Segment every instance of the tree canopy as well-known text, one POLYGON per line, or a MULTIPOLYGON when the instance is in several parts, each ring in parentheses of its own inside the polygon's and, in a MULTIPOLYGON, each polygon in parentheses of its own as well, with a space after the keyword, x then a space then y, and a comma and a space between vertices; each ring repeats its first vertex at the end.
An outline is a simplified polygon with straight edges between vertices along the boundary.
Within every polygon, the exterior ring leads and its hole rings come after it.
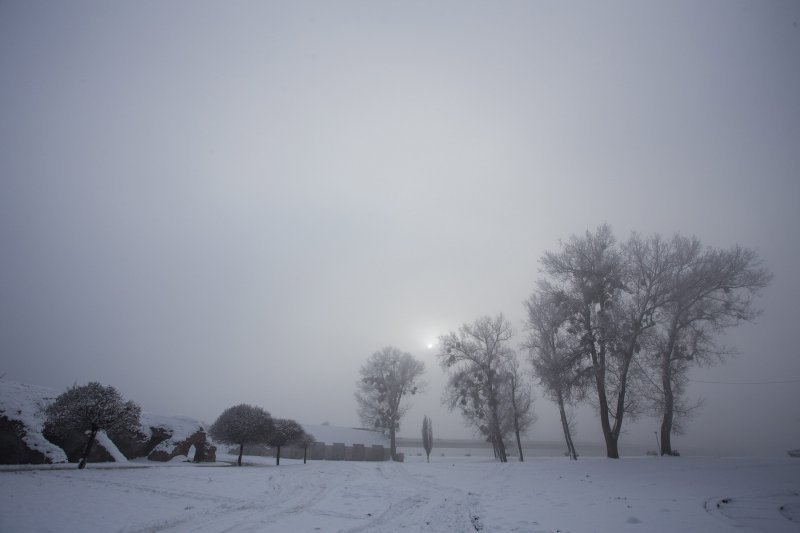
POLYGON ((137 432, 139 425, 141 409, 134 401, 124 401, 119 392, 112 386, 104 386, 97 382, 91 382, 86 385, 70 387, 44 409, 46 431, 62 437, 72 431, 90 431, 89 437, 78 468, 84 468, 98 431, 120 431, 137 432))
POLYGON ((356 384, 355 396, 358 406, 359 417, 365 426, 388 432, 390 437, 390 452, 392 457, 396 457, 396 444, 395 433, 399 429, 401 420, 410 406, 403 402, 405 398, 423 390, 425 383, 420 379, 424 371, 424 363, 416 359, 410 354, 393 347, 386 347, 375 353, 360 368, 361 377, 356 384))
POLYGON ((271 437, 274 427, 273 419, 269 413, 260 407, 244 404, 241 404, 227 408, 209 428, 209 433, 214 439, 227 444, 239 445, 239 454, 237 463, 240 467, 243 450, 245 444, 266 444, 271 437))
POLYGON ((305 433, 302 426, 297 422, 291 419, 275 419, 273 429, 267 441, 270 446, 276 447, 276 465, 280 464, 280 448, 291 443, 303 444, 305 433))

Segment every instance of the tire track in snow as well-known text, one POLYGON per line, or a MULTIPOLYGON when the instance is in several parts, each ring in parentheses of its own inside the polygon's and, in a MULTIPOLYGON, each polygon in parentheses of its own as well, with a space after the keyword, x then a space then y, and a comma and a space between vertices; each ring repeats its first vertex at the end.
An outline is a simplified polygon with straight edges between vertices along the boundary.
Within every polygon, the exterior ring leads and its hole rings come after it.
POLYGON ((325 472, 316 472, 309 485, 310 478, 304 475, 299 479, 295 478, 297 471, 289 473, 287 469, 264 478, 264 483, 270 483, 266 491, 261 491, 238 498, 210 496, 206 494, 206 500, 218 504, 195 509, 186 509, 177 516, 137 525, 135 529, 126 529, 131 533, 141 533, 173 530, 198 532, 209 531, 217 532, 228 531, 278 531, 268 527, 286 516, 307 511, 331 489, 331 485, 325 472))
MULTIPOLYGON (((184 525, 192 525, 185 530, 194 532, 265 531, 279 531, 280 529, 270 528, 285 518, 301 513, 308 513, 334 489, 336 484, 342 481, 334 475, 324 472, 316 472, 315 482, 311 487, 307 485, 308 478, 303 477, 302 483, 284 474, 273 486, 277 490, 265 499, 253 499, 241 508, 211 511, 212 518, 193 519, 184 525)), ((344 480, 349 480, 353 473, 347 472, 344 480)))
POLYGON ((708 513, 726 524, 739 529, 748 529, 752 531, 789 532, 800 532, 800 501, 800 494, 793 492, 777 494, 760 494, 732 497, 714 497, 705 501, 703 507, 708 513))
POLYGON ((459 489, 441 485, 417 478, 410 473, 404 465, 395 463, 385 463, 373 467, 373 471, 389 486, 389 493, 394 497, 405 492, 410 494, 399 501, 390 501, 388 508, 367 523, 347 530, 348 533, 354 533, 364 531, 393 531, 410 528, 425 531, 441 532, 466 531, 474 528, 471 510, 478 502, 469 502, 465 493, 459 489))

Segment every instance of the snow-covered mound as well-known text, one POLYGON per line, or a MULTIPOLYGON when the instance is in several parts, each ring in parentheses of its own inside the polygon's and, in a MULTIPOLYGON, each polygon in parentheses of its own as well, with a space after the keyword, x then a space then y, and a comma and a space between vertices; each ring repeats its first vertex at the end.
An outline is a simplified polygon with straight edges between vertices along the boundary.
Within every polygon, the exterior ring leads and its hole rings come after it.
MULTIPOLYGON (((52 389, 0 379, 0 464, 52 463, 76 461, 85 446, 85 437, 79 432, 55 441, 58 445, 44 437, 43 428, 45 421, 43 409, 61 393, 52 389)), ((215 448, 207 442, 204 426, 200 421, 188 417, 164 416, 142 413, 139 431, 135 433, 111 433, 99 432, 90 461, 115 461, 120 462, 139 457, 160 461, 168 461, 180 456, 199 461, 215 461, 215 448)))
POLYGON ((44 387, 18 383, 0 378, 0 423, 2 423, 2 441, 4 445, 0 455, 0 462, 5 462, 21 454, 26 458, 26 462, 41 462, 52 463, 67 462, 67 457, 63 450, 46 439, 42 434, 45 419, 42 410, 58 396, 58 391, 44 387), (24 450, 16 439, 19 439, 28 450, 24 450), (38 461, 36 455, 41 455, 38 461))
POLYGON ((150 459, 163 461, 170 460, 178 456, 186 456, 191 460, 214 461, 214 449, 207 441, 204 424, 194 418, 175 416, 171 417, 144 413, 141 416, 140 425, 142 433, 153 436, 158 432, 162 431, 169 436, 152 449, 147 455, 150 459), (200 453, 200 457, 189 457, 191 446, 195 446, 195 453, 200 453))

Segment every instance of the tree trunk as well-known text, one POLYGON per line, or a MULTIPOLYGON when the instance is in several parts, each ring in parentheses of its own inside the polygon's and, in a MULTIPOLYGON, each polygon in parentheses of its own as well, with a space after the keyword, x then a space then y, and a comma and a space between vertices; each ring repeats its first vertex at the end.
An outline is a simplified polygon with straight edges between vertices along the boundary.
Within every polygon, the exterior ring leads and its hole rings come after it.
POLYGON ((672 372, 671 361, 677 338, 677 333, 679 329, 677 315, 672 321, 670 325, 670 332, 667 345, 662 354, 661 368, 662 378, 662 385, 664 397, 664 409, 661 427, 661 432, 660 451, 661 455, 672 455, 671 442, 671 435, 673 423, 674 397, 671 376, 672 372))
POLYGON ((396 421, 393 416, 390 421, 390 456, 393 462, 396 460, 396 438, 395 433, 396 421))
POLYGON ((429 457, 430 453, 426 451, 427 461, 429 464, 429 457))
MULTIPOLYGON (((595 345, 596 337, 592 330, 591 321, 591 313, 587 307, 582 313, 582 318, 583 326, 590 340, 589 345, 589 351, 593 368, 598 397, 599 411, 601 426, 607 450, 607 458, 619 458, 616 439, 614 437, 609 419, 609 415, 607 393, 605 386, 605 345, 601 341, 599 353, 595 345)), ((603 335, 602 330, 600 336, 602 340, 603 335)))
POLYGON ((304 459, 304 464, 307 464, 307 446, 305 446, 304 449, 304 454, 303 461, 304 459))
POLYGON ((512 379, 512 391, 511 398, 513 411, 514 421, 514 426, 517 445, 518 445, 519 457, 520 462, 524 461, 522 448, 521 444, 519 422, 519 414, 517 405, 516 400, 516 394, 517 388, 516 375, 512 379))
POLYGON ((96 424, 92 424, 91 431, 86 444, 83 455, 78 465, 78 469, 84 469, 88 460, 88 458, 92 450, 94 444, 95 438, 99 428, 96 424))
POLYGON ((504 442, 501 435, 499 435, 499 427, 496 430, 496 435, 495 439, 497 447, 497 455, 501 462, 507 462, 507 456, 504 442))
POLYGON ((497 438, 498 456, 501 462, 507 462, 507 456, 505 446, 503 441, 502 436, 498 435, 497 438))
POLYGON ((557 401, 560 413, 562 427, 569 455, 571 460, 577 460, 577 456, 572 439, 564 405, 563 397, 559 393, 557 401))
POLYGON ((664 409, 661 427, 661 444, 660 448, 661 455, 672 455, 671 440, 671 436, 673 421, 674 398, 671 381, 671 367, 669 354, 667 354, 662 363, 662 385, 664 393, 664 409))
POLYGON ((617 459, 619 458, 617 446, 617 440, 613 434, 609 418, 609 413, 606 390, 604 380, 604 372, 598 372, 597 367, 595 372, 596 378, 596 383, 598 394, 600 420, 607 451, 607 457, 617 459))
POLYGON ((239 451, 238 460, 237 462, 238 466, 241 466, 241 464, 243 452, 244 443, 240 443, 240 447, 239 451))
POLYGON ((614 425, 612 429, 612 433, 614 445, 613 447, 616 454, 615 458, 619 458, 617 446, 625 412, 625 398, 627 390, 627 378, 632 360, 634 356, 635 342, 631 341, 628 351, 624 354, 625 358, 620 378, 620 389, 617 395, 616 416, 614 425))
POLYGON ((280 462, 280 452, 281 446, 277 446, 276 449, 276 466, 279 466, 280 462))
POLYGON ((489 402, 491 415, 492 419, 490 423, 490 429, 497 448, 497 454, 501 462, 507 462, 507 456, 500 428, 499 416, 497 411, 498 403, 493 382, 491 380, 487 383, 490 393, 489 402))

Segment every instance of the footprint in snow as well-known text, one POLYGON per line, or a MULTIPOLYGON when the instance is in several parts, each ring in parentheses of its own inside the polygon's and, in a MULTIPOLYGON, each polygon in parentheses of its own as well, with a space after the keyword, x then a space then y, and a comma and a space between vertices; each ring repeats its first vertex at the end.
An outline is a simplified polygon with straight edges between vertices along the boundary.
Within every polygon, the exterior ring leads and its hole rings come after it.
POLYGON ((637 524, 641 523, 641 520, 634 516, 629 516, 626 521, 626 523, 631 524, 637 524))

